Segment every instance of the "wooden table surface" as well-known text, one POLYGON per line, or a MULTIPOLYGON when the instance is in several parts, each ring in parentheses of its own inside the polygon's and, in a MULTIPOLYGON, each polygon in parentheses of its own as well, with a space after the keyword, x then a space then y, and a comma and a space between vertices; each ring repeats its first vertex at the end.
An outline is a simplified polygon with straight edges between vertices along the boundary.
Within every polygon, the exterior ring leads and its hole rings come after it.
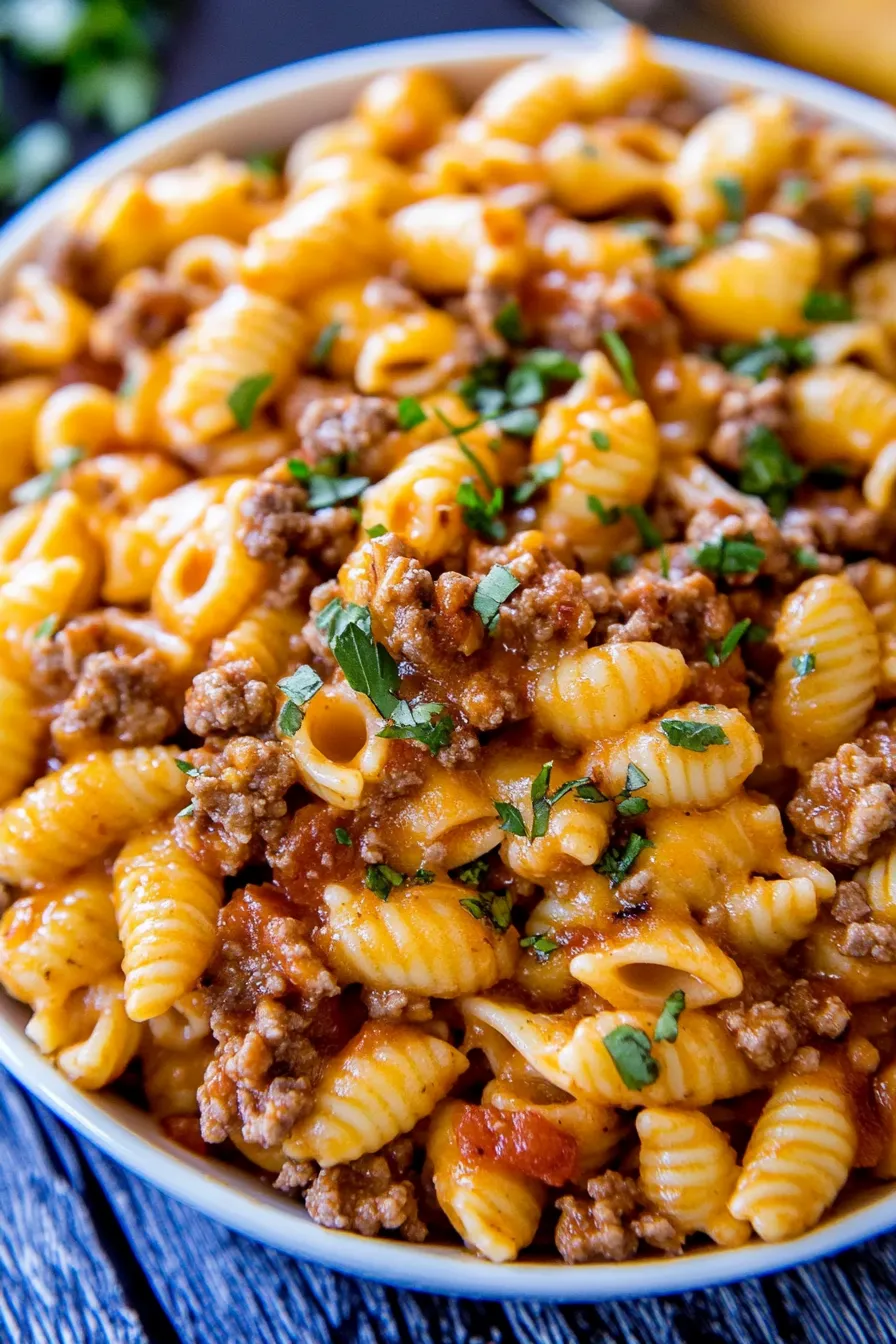
MULTIPOLYGON (((234 1234, 149 1187, 74 1135, 0 1070, 0 1340, 16 1344, 371 1344, 507 1344, 514 1339, 529 1344, 759 1344, 894 1344, 896 1338, 896 1236, 880 1238, 823 1263, 767 1279, 700 1293, 601 1306, 541 1306, 525 1301, 490 1304, 394 1290, 307 1265, 234 1234)), ((294 59, 382 39, 475 27, 533 26, 545 21, 522 0, 355 0, 327 6, 298 0, 194 0, 178 25, 166 65, 166 108, 230 81, 294 59)), ((89 152, 98 137, 85 135, 79 147, 89 152)))

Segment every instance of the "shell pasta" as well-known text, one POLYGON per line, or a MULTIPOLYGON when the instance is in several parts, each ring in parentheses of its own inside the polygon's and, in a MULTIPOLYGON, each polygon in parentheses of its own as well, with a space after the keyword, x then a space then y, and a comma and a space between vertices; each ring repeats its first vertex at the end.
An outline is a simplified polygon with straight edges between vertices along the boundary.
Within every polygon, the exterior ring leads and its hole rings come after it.
POLYGON ((20 1004, 28 1040, 76 1086, 141 1102, 170 1141, 248 1168, 321 1226, 368 1236, 446 1239, 487 1260, 614 1261, 800 1236, 873 1182, 896 1180, 896 257, 893 167, 875 146, 807 115, 785 94, 741 92, 719 106, 704 105, 635 28, 614 39, 509 67, 471 99, 434 69, 387 70, 265 160, 224 154, 93 183, 0 295, 0 988, 20 1004))

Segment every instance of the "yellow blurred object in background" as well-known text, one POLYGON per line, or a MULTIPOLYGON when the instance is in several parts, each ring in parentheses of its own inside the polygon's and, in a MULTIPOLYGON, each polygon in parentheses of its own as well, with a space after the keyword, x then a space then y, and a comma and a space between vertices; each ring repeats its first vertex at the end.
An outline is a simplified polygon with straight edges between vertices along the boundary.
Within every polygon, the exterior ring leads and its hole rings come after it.
POLYGON ((896 103, 896 0, 723 0, 727 15, 768 54, 779 60, 809 69, 896 103))

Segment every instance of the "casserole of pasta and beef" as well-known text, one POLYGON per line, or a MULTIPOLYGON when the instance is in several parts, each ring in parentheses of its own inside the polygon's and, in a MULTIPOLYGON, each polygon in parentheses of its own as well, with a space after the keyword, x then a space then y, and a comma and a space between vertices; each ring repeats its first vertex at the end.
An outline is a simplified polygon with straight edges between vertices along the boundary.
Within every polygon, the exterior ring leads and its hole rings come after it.
POLYGON ((284 159, 207 156, 187 167, 126 175, 80 199, 0 307, 0 491, 0 873, 9 902, 0 927, 0 983, 32 1010, 28 1036, 80 1088, 134 1088, 170 1137, 256 1168, 327 1228, 457 1240, 495 1262, 552 1241, 568 1263, 795 1236, 814 1225, 851 1181, 896 1176, 896 613, 896 161, 768 92, 708 108, 634 31, 616 46, 519 65, 465 109, 440 75, 410 68, 374 79, 346 118, 301 135, 284 159))

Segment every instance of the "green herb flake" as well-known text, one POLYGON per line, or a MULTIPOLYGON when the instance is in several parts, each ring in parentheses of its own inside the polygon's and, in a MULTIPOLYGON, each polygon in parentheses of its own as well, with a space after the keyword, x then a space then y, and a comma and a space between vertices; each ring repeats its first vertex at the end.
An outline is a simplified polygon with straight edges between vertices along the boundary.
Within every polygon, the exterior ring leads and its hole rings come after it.
POLYGON ((272 373, 263 373, 242 379, 234 388, 227 399, 228 406, 238 427, 244 431, 250 428, 259 400, 272 384, 274 380, 272 373))
POLYGON ((500 516, 504 506, 504 492, 502 487, 495 487, 487 497, 483 496, 473 479, 467 479, 458 486, 456 501, 461 507, 463 522, 470 528, 489 541, 500 542, 505 538, 507 529, 500 516))
POLYGON ((662 548, 662 537, 642 506, 638 505, 630 505, 623 510, 635 523, 643 545, 649 549, 662 548))
POLYGON ((811 341, 804 337, 770 337, 755 344, 731 343, 723 346, 719 353, 720 360, 732 373, 758 380, 764 377, 773 367, 788 372, 811 367, 816 359, 811 341))
POLYGON ((803 315, 808 321, 821 323, 830 322, 849 322, 853 315, 852 306, 847 296, 839 293, 812 290, 807 296, 802 309, 803 315))
POLYGON ((349 623, 329 638, 330 648, 350 687, 369 698, 383 718, 390 718, 398 705, 399 676, 397 664, 385 647, 374 640, 369 632, 364 630, 360 624, 349 623))
POLYGON ((659 1075, 659 1065, 651 1053, 651 1041, 643 1030, 629 1025, 620 1025, 604 1036, 603 1042, 625 1087, 635 1091, 639 1091, 655 1082, 659 1075))
POLYGON ((180 772, 189 777, 197 777, 201 774, 200 770, 185 759, 177 758, 174 763, 180 772))
POLYGON ((450 715, 445 714, 445 705, 441 703, 429 703, 413 705, 401 699, 396 705, 389 724, 377 734, 380 738, 420 741, 434 757, 438 752, 449 744, 454 730, 454 722, 450 715))
POLYGON ((410 883, 414 885, 427 885, 434 882, 436 874, 432 871, 421 867, 414 873, 410 879, 410 883))
POLYGON ((610 451, 611 445, 610 437, 605 431, 599 430, 594 430, 589 432, 589 437, 592 444, 598 451, 605 452, 610 451))
POLYGON ((473 607, 482 620, 487 632, 492 634, 496 627, 500 608, 503 602, 514 593, 521 584, 506 567, 496 564, 490 570, 478 583, 473 600, 473 607))
POLYGON ((793 490, 804 478, 805 472, 788 455, 778 435, 764 425, 754 425, 747 438, 738 487, 745 493, 763 498, 774 518, 779 518, 783 515, 793 490))
POLYGON ((633 830, 624 848, 613 847, 607 850, 599 861, 594 867, 596 872, 609 878, 611 886, 616 887, 633 867, 639 855, 644 849, 653 847, 653 843, 640 833, 633 830))
POLYGON ((404 431, 409 431, 415 428, 427 419, 427 413, 419 401, 412 397, 401 397, 397 404, 397 417, 399 428, 404 431))
POLYGON ((521 813, 517 806, 497 800, 493 800, 493 805, 500 822, 500 829, 509 834, 522 838, 527 838, 527 829, 521 813))
POLYGON ((509 896, 502 892, 482 892, 475 896, 460 898, 459 905, 478 920, 484 920, 489 923, 498 931, 503 933, 510 927, 511 921, 512 905, 509 896))
POLYGON ((191 802, 175 814, 175 819, 191 817, 194 813, 194 802, 191 802))
POLYGON ((729 740, 723 729, 716 724, 677 719, 665 719, 660 722, 659 727, 671 745, 693 752, 703 753, 712 745, 729 745, 729 740))
POLYGON ((383 524, 376 524, 373 527, 366 529, 367 537, 372 540, 380 538, 388 533, 388 529, 383 524))
POLYGON ((788 205, 794 207, 802 206, 808 198, 810 183, 806 177, 800 176, 789 176, 781 184, 780 189, 782 200, 788 205))
POLYGON ((722 200, 727 220, 731 222, 741 222, 746 214, 746 197, 743 183, 738 177, 731 175, 723 175, 714 179, 713 185, 722 200))
POLYGON ((546 935, 528 935, 520 939, 519 946, 523 949, 530 949, 541 959, 547 959, 559 946, 555 941, 546 935))
POLYGON ((286 701, 282 707, 278 721, 279 730, 287 736, 294 736, 302 722, 304 705, 321 689, 323 682, 317 673, 308 665, 301 665, 289 677, 278 682, 278 688, 286 697, 286 701))
POLYGON ((388 900, 394 889, 402 885, 405 881, 405 875, 397 871, 384 863, 367 866, 364 881, 366 887, 382 900, 388 900))
POLYGON ((353 845, 352 837, 346 829, 342 827, 336 827, 334 833, 337 843, 342 846, 349 847, 353 845))
POLYGON ((758 623, 754 622, 750 624, 745 636, 745 642, 749 644, 756 644, 764 642, 769 638, 770 630, 758 623))
POLYGON ((668 996, 655 1026, 653 1038, 655 1042, 666 1042, 673 1043, 677 1040, 679 1027, 679 1019, 686 1005, 686 996, 683 990, 677 989, 668 996))
POLYGON ((597 496, 589 494, 587 498, 587 506, 598 518, 601 523, 606 526, 613 525, 619 521, 621 516, 621 510, 617 505, 607 508, 597 496))
POLYGON ((510 299, 500 309, 494 319, 493 325, 494 331, 511 345, 521 345, 526 340, 526 333, 519 304, 516 299, 510 299))
POLYGON ((65 473, 83 459, 84 453, 82 449, 74 447, 60 447, 53 452, 50 469, 27 480, 15 488, 10 495, 12 502, 17 505, 39 502, 47 498, 58 488, 65 473))
POLYGON ((546 393, 544 381, 538 370, 530 364, 522 363, 509 374, 506 384, 506 396, 511 406, 518 408, 533 406, 544 400, 546 393))
POLYGON ((358 625, 369 638, 372 632, 370 613, 368 608, 352 603, 344 603, 338 598, 333 598, 315 615, 315 626, 322 632, 329 643, 350 625, 358 625))
POLYGON ((793 553, 794 562, 802 568, 810 572, 818 572, 820 565, 819 556, 813 549, 806 547, 799 547, 793 553))
POLYGON ((748 533, 742 538, 723 537, 703 543, 697 550, 691 552, 694 563, 705 571, 723 576, 758 571, 765 557, 765 551, 754 542, 752 534, 748 533))
POLYGON ((35 640, 52 638, 56 633, 59 628, 60 622, 60 617, 56 614, 51 614, 46 617, 36 625, 33 632, 33 636, 35 640))
POLYGON ((324 508, 329 508, 356 498, 370 485, 370 478, 349 476, 343 477, 333 476, 325 472, 312 470, 303 460, 289 459, 286 466, 293 478, 305 485, 308 492, 307 504, 310 511, 315 512, 324 508))
POLYGON ((635 373, 631 354, 623 338, 615 331, 608 331, 603 333, 602 339, 619 374, 624 387, 631 397, 638 398, 642 395, 635 373))
POLYGON ((252 172, 267 176, 278 176, 280 171, 281 155, 276 151, 261 151, 246 156, 246 163, 252 172))
POLYGON ((489 869, 491 861, 491 855, 487 854, 477 858, 469 863, 449 871, 449 875, 456 881, 462 884, 478 888, 483 882, 489 869))
POLYGON ((792 657, 792 665, 798 677, 802 678, 816 671, 816 655, 812 652, 808 652, 792 657))
POLYGON ((613 556, 610 562, 610 572, 612 577, 621 577, 631 573, 635 567, 637 558, 634 554, 628 553, 621 553, 621 554, 613 556))
POLYGON ((724 637, 721 642, 710 641, 706 647, 706 661, 713 667, 719 667, 731 656, 735 649, 751 627, 751 620, 747 618, 737 623, 724 637))
POLYGON ((690 263, 695 257, 697 253, 697 248, 689 244, 662 246, 655 255, 655 265, 660 269, 679 269, 690 263))
POLYGON ((500 429, 505 433, 524 438, 529 438, 533 437, 538 427, 539 419, 537 412, 531 408, 519 408, 504 413, 497 417, 496 422, 500 429))
POLYGON ((559 477, 563 468, 563 460, 559 453, 546 461, 530 465, 527 469, 526 479, 514 490, 513 496, 514 502, 519 504, 526 503, 543 486, 559 477))
POLYGON ((321 330, 316 339, 309 356, 309 367, 314 370, 320 370, 326 365, 335 344, 341 333, 342 326, 340 322, 334 321, 324 326, 321 330))

